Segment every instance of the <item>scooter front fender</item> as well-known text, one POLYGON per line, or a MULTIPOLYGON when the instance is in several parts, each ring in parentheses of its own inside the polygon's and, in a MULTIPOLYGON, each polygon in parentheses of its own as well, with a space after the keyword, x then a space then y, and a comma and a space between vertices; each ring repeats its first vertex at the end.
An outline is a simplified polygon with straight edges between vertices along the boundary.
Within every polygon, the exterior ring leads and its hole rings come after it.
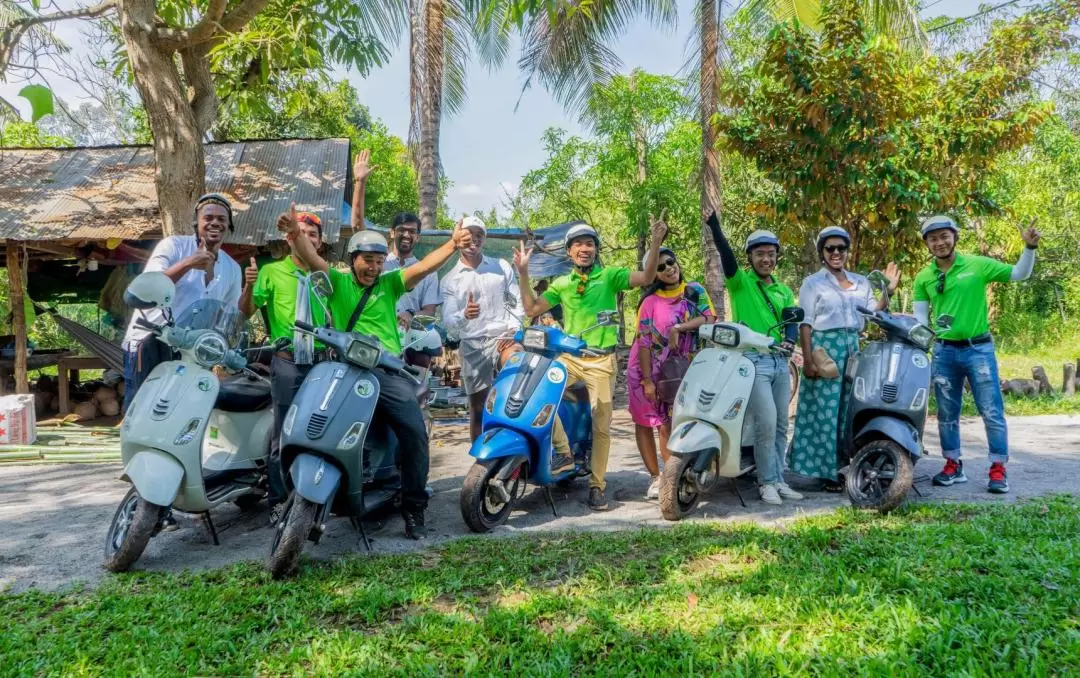
POLYGON ((132 483, 142 498, 148 502, 160 506, 171 506, 177 495, 184 476, 184 466, 174 457, 157 449, 145 449, 136 453, 126 464, 121 479, 132 483))
POLYGON ((521 457, 528 461, 530 454, 530 444, 528 440, 523 434, 508 428, 495 428, 484 432, 471 446, 469 454, 479 461, 486 461, 511 457, 521 457))
POLYGON ((340 469, 319 456, 306 453, 299 453, 290 467, 290 475, 295 491, 305 499, 319 505, 328 504, 339 486, 342 476, 340 469))
POLYGON ((671 432, 668 442, 668 448, 671 453, 680 456, 692 456, 704 451, 713 450, 723 450, 723 445, 721 435, 715 427, 707 423, 697 420, 683 421, 671 432))
POLYGON ((864 425, 855 437, 855 448, 859 448, 868 441, 874 439, 886 438, 895 442, 900 445, 916 460, 922 456, 922 448, 919 433, 913 425, 903 420, 885 416, 879 416, 873 418, 864 425))

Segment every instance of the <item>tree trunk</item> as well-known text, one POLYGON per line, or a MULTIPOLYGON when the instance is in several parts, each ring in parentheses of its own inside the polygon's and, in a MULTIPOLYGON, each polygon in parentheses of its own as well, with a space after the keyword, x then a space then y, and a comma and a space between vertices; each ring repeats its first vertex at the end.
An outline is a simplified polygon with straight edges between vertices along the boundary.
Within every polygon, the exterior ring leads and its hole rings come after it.
POLYGON ((436 228, 439 196, 439 142, 442 106, 442 92, 445 68, 445 11, 444 0, 427 0, 424 21, 424 69, 422 111, 419 152, 419 169, 418 176, 421 226, 425 229, 436 228))
POLYGON ((1032 375, 1034 380, 1038 386, 1038 394, 1053 394, 1054 392, 1045 369, 1041 366, 1036 366, 1032 368, 1032 375))
POLYGON ((714 209, 722 222, 721 181, 718 152, 716 148, 716 136, 711 121, 717 110, 717 57, 719 37, 718 26, 718 8, 716 0, 700 0, 701 37, 700 102, 700 119, 702 135, 701 178, 702 183, 701 202, 701 235, 704 254, 704 285, 720 318, 725 318, 724 281, 719 255, 705 220, 714 209))
POLYGON ((12 316, 12 324, 15 341, 15 349, 14 372, 16 383, 16 393, 29 393, 27 370, 27 333, 24 294, 22 256, 23 249, 21 245, 8 243, 6 252, 9 281, 9 306, 12 316))
POLYGON ((156 168, 155 183, 160 209, 163 234, 167 236, 191 232, 192 211, 195 200, 205 191, 205 158, 199 126, 177 69, 174 52, 161 49, 153 34, 156 9, 154 0, 120 0, 120 25, 134 77, 135 85, 146 110, 152 135, 156 168))
MULTIPOLYGON (((633 110, 634 128, 634 138, 636 153, 637 175, 636 179, 639 191, 639 195, 643 198, 641 206, 646 213, 638 215, 639 225, 645 224, 638 229, 637 242, 637 262, 641 262, 645 256, 649 232, 647 211, 649 207, 647 198, 644 193, 644 189, 647 179, 647 140, 643 124, 637 114, 637 110, 633 110)), ((630 85, 630 91, 632 95, 636 90, 636 70, 631 74, 630 85)))

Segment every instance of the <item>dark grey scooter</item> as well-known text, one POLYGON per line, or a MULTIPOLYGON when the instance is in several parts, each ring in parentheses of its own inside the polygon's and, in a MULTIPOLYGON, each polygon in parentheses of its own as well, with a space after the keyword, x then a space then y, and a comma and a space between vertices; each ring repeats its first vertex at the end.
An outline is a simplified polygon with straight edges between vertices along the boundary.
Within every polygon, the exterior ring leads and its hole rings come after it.
MULTIPOLYGON (((335 352, 335 358, 315 365, 305 379, 285 417, 281 434, 281 461, 293 486, 275 530, 268 566, 275 579, 295 573, 306 540, 318 542, 325 530, 330 513, 349 517, 367 548, 371 547, 363 528, 362 517, 390 508, 398 499, 401 487, 395 452, 397 445, 392 439, 377 440, 367 435, 381 388, 372 370, 383 369, 404 374, 419 385, 417 368, 405 364, 399 357, 383 351, 377 339, 363 335, 316 327, 297 321, 296 328, 309 334, 335 352)), ((311 278, 321 298, 333 292, 326 274, 315 273, 311 278)))
MULTIPOLYGON (((935 338, 935 332, 911 316, 860 308, 859 312, 885 332, 885 339, 866 342, 848 361, 843 383, 842 412, 838 433, 838 450, 841 473, 846 476, 846 493, 854 506, 886 512, 900 506, 913 485, 915 463, 926 454, 923 441, 931 383, 931 362, 928 353, 935 338)), ((879 293, 887 296, 887 281, 879 271, 870 274, 871 283, 879 293)), ((937 324, 941 328, 948 328, 952 319, 944 315, 937 324)))

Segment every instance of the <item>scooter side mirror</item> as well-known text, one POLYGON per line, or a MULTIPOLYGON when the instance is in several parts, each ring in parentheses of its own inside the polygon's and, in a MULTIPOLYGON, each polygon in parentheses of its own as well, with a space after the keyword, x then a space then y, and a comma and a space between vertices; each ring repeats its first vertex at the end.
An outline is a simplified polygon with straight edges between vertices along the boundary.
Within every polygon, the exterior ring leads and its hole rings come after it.
POLYGON ((805 313, 803 309, 799 307, 787 307, 781 310, 781 317, 783 324, 788 325, 802 322, 805 317, 805 313))
POLYGON ((872 288, 880 292, 884 292, 887 291, 889 283, 887 278, 884 273, 879 270, 874 270, 868 274, 867 279, 872 288))
POLYGON ((175 295, 175 285, 171 279, 162 272, 150 271, 138 275, 128 286, 124 294, 124 304, 138 310, 146 310, 156 308, 169 308, 175 295))

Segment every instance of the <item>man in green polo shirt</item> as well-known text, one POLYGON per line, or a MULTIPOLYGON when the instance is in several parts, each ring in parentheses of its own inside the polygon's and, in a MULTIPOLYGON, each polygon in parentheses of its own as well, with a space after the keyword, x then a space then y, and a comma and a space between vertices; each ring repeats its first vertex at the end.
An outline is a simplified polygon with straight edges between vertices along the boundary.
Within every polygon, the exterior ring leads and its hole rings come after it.
POLYGON ((1031 226, 1020 231, 1025 247, 1015 267, 983 256, 956 254, 955 248, 959 231, 954 221, 946 216, 937 215, 924 220, 920 233, 935 261, 917 274, 914 283, 914 314, 921 322, 930 325, 931 308, 935 317, 952 316, 951 326, 938 334, 933 353, 934 388, 938 409, 939 434, 946 463, 942 471, 933 478, 933 485, 947 486, 968 481, 962 466, 959 420, 965 378, 970 383, 973 396, 986 429, 991 466, 989 473, 988 492, 1002 494, 1009 490, 1005 465, 1008 460, 1007 428, 993 340, 990 333, 986 289, 990 283, 1026 280, 1032 274, 1040 233, 1031 226))
POLYGON ((748 405, 748 414, 754 426, 754 455, 761 499, 768 504, 781 505, 783 499, 803 499, 802 495, 788 486, 783 475, 785 454, 787 446, 788 408, 791 392, 788 361, 793 350, 798 331, 798 325, 780 326, 782 309, 797 305, 793 291, 774 277, 781 246, 777 237, 769 231, 759 230, 750 234, 744 247, 749 267, 740 269, 736 256, 723 233, 714 211, 708 222, 721 259, 734 320, 761 334, 767 334, 780 343, 780 352, 746 354, 756 367, 755 378, 748 405))
MULTIPOLYGON (((582 338, 590 348, 607 354, 596 358, 564 355, 559 358, 566 365, 571 383, 583 380, 590 395, 593 431, 590 485, 588 504, 593 510, 605 510, 609 506, 604 493, 606 472, 610 450, 610 430, 617 365, 615 350, 619 330, 612 325, 583 332, 595 325, 598 312, 617 310, 617 293, 635 287, 644 287, 655 280, 660 246, 667 230, 662 212, 659 220, 651 220, 651 242, 644 269, 633 272, 626 268, 601 266, 597 262, 600 245, 599 235, 591 226, 581 223, 571 227, 566 234, 565 247, 574 268, 572 272, 555 280, 540 298, 535 295, 529 281, 528 264, 532 249, 526 249, 524 243, 513 253, 524 310, 527 317, 539 316, 558 304, 562 307, 564 332, 582 338)), ((557 455, 552 464, 553 469, 566 464, 570 453, 568 439, 557 417, 552 439, 557 455)))
MULTIPOLYGON (((325 313, 309 283, 309 270, 296 254, 291 255, 257 269, 254 257, 245 272, 245 283, 239 303, 240 311, 250 318, 259 309, 264 309, 269 337, 272 342, 283 340, 290 342, 274 353, 271 363, 271 392, 274 409, 274 424, 268 461, 270 520, 273 526, 280 517, 280 510, 287 493, 281 469, 279 444, 282 422, 295 396, 311 368, 324 357, 323 347, 315 345, 310 336, 294 330, 294 321, 301 320, 317 325, 325 324, 325 313)), ((297 222, 298 234, 318 250, 322 245, 321 220, 315 215, 304 212, 292 215, 297 222)))
MULTIPOLYGON (((348 270, 333 269, 317 252, 309 239, 300 236, 298 223, 287 213, 279 218, 278 227, 287 237, 293 252, 310 270, 326 272, 334 288, 329 303, 333 326, 340 331, 356 332, 377 338, 385 350, 399 356, 402 350, 398 328, 396 305, 398 300, 427 276, 433 273, 458 250, 469 246, 471 237, 467 229, 457 227, 447 242, 420 261, 409 266, 384 273, 382 269, 389 249, 383 235, 366 230, 355 233, 350 239, 347 248, 350 266, 348 270)), ((374 374, 380 384, 380 394, 372 421, 389 426, 397 438, 402 477, 402 511, 406 537, 414 539, 423 538, 424 513, 429 499, 425 489, 429 467, 429 447, 426 427, 416 395, 416 385, 404 376, 379 369, 374 374)))

